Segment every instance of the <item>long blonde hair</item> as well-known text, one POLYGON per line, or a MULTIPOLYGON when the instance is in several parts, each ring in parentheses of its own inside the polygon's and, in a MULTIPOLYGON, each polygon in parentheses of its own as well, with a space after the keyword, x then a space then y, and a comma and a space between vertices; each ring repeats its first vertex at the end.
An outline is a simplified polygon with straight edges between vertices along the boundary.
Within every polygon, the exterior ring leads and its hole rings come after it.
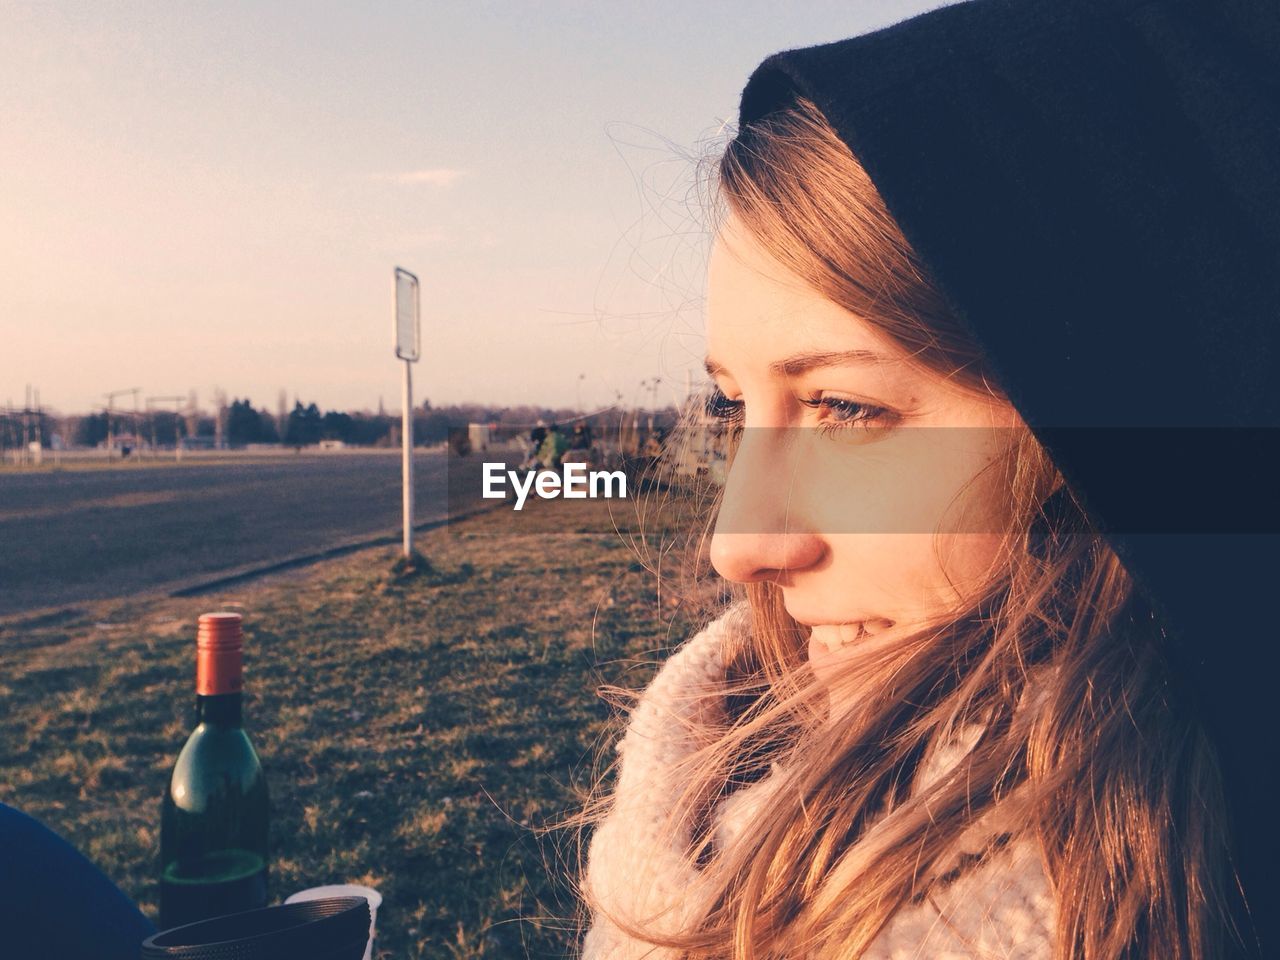
MULTIPOLYGON (((1010 551, 986 590, 948 619, 883 648, 866 647, 848 667, 845 683, 860 694, 834 725, 802 654, 806 630, 789 617, 772 581, 747 585, 752 625, 719 691, 731 715, 698 753, 678 817, 698 825, 688 854, 713 893, 696 928, 661 936, 637 918, 612 917, 633 935, 697 958, 859 957, 900 907, 918 901, 975 863, 955 863, 956 839, 997 805, 1008 814, 977 860, 993 854, 1013 836, 1034 838, 1057 902, 1056 957, 1086 960, 1212 960, 1223 955, 1233 931, 1226 919, 1232 888, 1221 781, 1213 751, 1163 659, 1161 627, 1110 547, 1088 522, 1038 441, 1026 430, 1003 463, 1018 518, 1009 534, 1010 551), (781 759, 787 786, 726 850, 712 845, 712 810, 721 799, 760 777, 781 759), (921 787, 915 778, 930 752, 973 723, 982 734, 952 773, 921 787)), ((853 155, 812 103, 803 99, 739 131, 718 162, 719 194, 736 217, 780 262, 828 298, 872 323, 929 369, 973 390, 1000 396, 979 349, 956 319, 853 155)))

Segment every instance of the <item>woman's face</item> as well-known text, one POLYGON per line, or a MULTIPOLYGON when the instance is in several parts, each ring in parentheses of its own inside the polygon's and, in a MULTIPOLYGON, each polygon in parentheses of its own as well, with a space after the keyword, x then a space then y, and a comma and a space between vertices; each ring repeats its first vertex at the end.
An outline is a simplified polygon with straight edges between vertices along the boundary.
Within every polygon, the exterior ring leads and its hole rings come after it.
POLYGON ((766 253, 732 217, 716 239, 709 268, 707 369, 722 395, 716 413, 744 427, 726 483, 711 549, 712 564, 727 579, 742 582, 772 580, 781 588, 787 610, 796 621, 811 627, 808 652, 815 675, 830 676, 843 655, 869 636, 885 642, 955 608, 983 585, 1000 555, 1009 518, 1007 483, 996 461, 1022 421, 1009 403, 962 390, 940 376, 904 362, 905 353, 863 320, 819 294, 766 253))

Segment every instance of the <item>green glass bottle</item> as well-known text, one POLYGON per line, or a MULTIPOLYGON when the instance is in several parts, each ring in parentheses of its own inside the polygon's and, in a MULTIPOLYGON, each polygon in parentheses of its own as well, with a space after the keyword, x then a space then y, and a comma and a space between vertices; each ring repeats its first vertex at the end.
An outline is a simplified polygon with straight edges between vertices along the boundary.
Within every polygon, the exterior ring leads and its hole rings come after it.
POLYGON ((160 927, 166 929, 208 918, 267 906, 268 876, 268 792, 260 761, 242 726, 242 622, 238 613, 202 614, 197 631, 196 726, 178 756, 162 806, 160 927))

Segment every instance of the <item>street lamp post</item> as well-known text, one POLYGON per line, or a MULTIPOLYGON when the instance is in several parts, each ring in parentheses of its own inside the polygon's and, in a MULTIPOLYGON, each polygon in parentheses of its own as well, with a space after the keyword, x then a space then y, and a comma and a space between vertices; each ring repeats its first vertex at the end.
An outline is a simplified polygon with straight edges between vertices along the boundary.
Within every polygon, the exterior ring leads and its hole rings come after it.
POLYGON ((402 389, 402 478, 403 529, 402 544, 403 556, 407 559, 412 556, 412 530, 414 510, 413 471, 413 421, 411 365, 419 359, 420 349, 419 281, 415 275, 397 266, 394 271, 395 283, 395 355, 404 362, 402 389))

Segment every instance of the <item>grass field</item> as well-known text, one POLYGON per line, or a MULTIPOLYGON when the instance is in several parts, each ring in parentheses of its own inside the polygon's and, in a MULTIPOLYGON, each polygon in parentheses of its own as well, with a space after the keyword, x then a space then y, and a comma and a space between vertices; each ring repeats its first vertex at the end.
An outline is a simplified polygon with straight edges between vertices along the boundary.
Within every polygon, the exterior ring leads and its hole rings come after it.
POLYGON ((39 619, 0 620, 6 667, 0 687, 0 799, 34 814, 73 842, 155 918, 159 804, 173 760, 191 725, 195 617, 211 609, 241 609, 246 621, 246 725, 263 758, 272 795, 273 897, 330 881, 369 883, 384 892, 377 957, 551 957, 572 954, 576 937, 570 876, 579 851, 573 831, 545 829, 576 809, 594 776, 597 753, 618 731, 596 689, 608 683, 640 688, 672 647, 690 635, 719 591, 713 582, 693 589, 685 578, 694 555, 671 540, 668 517, 650 515, 643 525, 619 512, 620 533, 601 534, 602 519, 576 515, 590 533, 566 532, 550 510, 545 532, 525 518, 515 535, 507 511, 498 510, 419 537, 432 570, 400 579, 392 574, 394 551, 374 549, 204 598, 101 602, 39 619))

